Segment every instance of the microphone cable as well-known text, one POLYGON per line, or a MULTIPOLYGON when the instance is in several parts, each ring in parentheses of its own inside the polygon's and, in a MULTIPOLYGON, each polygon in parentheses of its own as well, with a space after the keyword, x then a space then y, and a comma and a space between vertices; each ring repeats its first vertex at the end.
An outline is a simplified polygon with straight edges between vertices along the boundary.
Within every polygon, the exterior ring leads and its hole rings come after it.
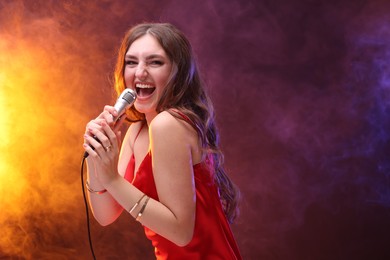
POLYGON ((89 213, 89 209, 85 191, 84 178, 84 167, 86 156, 83 156, 82 162, 81 165, 81 181, 83 196, 86 212, 87 229, 88 235, 89 244, 92 256, 94 260, 96 260, 95 254, 93 248, 92 240, 91 237, 90 220, 89 213))
MULTIPOLYGON (((115 120, 115 122, 120 120, 121 117, 124 111, 133 105, 137 96, 136 92, 131 89, 127 88, 123 90, 123 91, 120 95, 115 104, 114 107, 120 116, 119 116, 115 120)), ((89 243, 91 252, 94 260, 96 260, 96 259, 93 248, 91 236, 89 214, 89 209, 87 200, 85 192, 84 177, 83 178, 85 159, 89 156, 87 152, 85 152, 82 160, 81 167, 81 182, 84 201, 86 210, 86 214, 87 226, 89 243)), ((95 140, 99 141, 96 137, 95 140)))

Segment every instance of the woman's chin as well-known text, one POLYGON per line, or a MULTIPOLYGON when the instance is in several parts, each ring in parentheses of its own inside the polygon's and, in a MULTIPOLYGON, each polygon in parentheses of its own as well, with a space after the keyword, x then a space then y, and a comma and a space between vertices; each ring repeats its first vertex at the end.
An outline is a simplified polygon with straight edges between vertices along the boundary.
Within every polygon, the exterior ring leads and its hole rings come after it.
POLYGON ((145 114, 157 113, 156 112, 156 106, 150 104, 146 104, 145 102, 145 104, 139 103, 136 101, 134 105, 134 106, 138 112, 145 114))

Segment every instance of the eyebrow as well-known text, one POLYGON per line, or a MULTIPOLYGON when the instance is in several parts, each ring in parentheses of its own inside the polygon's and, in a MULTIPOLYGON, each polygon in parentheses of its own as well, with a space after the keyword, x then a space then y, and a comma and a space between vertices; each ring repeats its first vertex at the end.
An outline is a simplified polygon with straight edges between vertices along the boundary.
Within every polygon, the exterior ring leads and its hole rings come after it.
MULTIPOLYGON (((149 60, 157 58, 162 59, 166 59, 166 57, 158 54, 150 54, 152 55, 148 55, 146 58, 146 60, 149 60)), ((125 54, 125 58, 132 59, 137 59, 139 58, 134 55, 127 54, 126 56, 125 54)))

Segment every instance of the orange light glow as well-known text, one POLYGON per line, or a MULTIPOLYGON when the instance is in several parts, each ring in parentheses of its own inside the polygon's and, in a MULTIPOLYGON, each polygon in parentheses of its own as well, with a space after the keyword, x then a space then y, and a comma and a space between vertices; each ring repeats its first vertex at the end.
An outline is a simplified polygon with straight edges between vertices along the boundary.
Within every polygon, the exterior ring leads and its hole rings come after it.
MULTIPOLYGON (((114 91, 109 80, 115 57, 115 48, 119 43, 121 34, 112 30, 111 16, 107 16, 107 5, 100 6, 100 1, 33 1, 16 0, 0 2, 0 232, 0 259, 89 259, 91 255, 88 243, 85 208, 82 195, 80 179, 80 165, 83 153, 82 144, 86 123, 97 115, 103 108, 105 104, 112 104, 114 91)), ((108 228, 102 228, 91 218, 92 239, 95 243, 95 252, 98 258, 113 258, 118 255, 118 247, 124 255, 136 252, 143 256, 148 252, 153 253, 149 243, 139 238, 143 231, 139 225, 133 221, 130 215, 122 214, 119 220, 108 228), (123 239, 122 244, 112 242, 118 238, 118 233, 123 239), (139 233, 133 232, 136 227, 139 233)), ((124 11, 123 5, 111 5, 113 11, 124 11)), ((131 2, 126 9, 131 10, 131 2)))
MULTIPOLYGON (((0 239, 0 257, 20 257, 28 259, 43 259, 50 256, 55 258, 56 254, 69 257, 78 256, 84 251, 89 254, 87 248, 76 251, 73 249, 65 255, 67 245, 63 242, 64 237, 77 237, 84 224, 85 218, 81 194, 79 169, 82 153, 81 147, 83 130, 87 121, 86 115, 82 114, 84 99, 80 86, 88 70, 80 52, 73 54, 71 49, 78 39, 65 39, 55 20, 38 20, 22 27, 19 20, 15 18, 11 32, 0 31, 0 206, 1 210, 0 219, 1 234, 0 239), (65 223, 69 223, 72 218, 71 224, 66 227, 65 223)), ((87 244, 85 236, 80 246, 87 244)))

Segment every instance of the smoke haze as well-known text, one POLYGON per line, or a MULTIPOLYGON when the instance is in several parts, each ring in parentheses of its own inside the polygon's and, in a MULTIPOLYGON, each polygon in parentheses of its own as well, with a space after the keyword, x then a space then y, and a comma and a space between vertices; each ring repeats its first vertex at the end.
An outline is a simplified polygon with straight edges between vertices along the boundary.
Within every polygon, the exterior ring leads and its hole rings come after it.
MULTIPOLYGON (((44 1, 2 0, 0 4, 0 209, 0 258, 51 259, 90 259, 85 214, 80 184, 80 168, 84 127, 89 120, 97 115, 104 105, 114 103, 111 77, 120 41, 125 31, 134 24, 145 21, 171 22, 181 28, 190 39, 216 109, 227 171, 242 191, 241 216, 232 227, 244 259, 386 259, 390 257, 390 177, 390 77, 390 4, 386 1, 261 0, 191 1, 44 1)), ((117 222, 103 229, 91 218, 93 245, 98 259, 153 259, 153 249, 144 236, 142 228, 124 213, 117 222)))

